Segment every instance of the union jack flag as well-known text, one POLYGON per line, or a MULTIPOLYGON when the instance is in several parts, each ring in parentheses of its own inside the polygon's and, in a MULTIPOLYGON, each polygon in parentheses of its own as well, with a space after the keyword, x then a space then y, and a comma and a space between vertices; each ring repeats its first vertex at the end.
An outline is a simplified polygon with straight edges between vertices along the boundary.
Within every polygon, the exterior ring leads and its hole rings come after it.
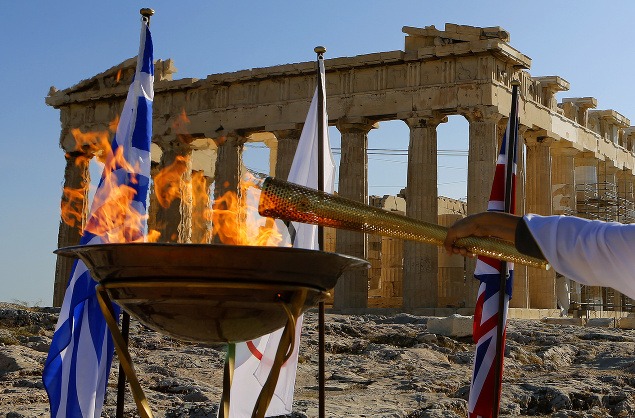
MULTIPOLYGON (((469 418, 492 417, 494 409, 499 407, 495 403, 495 389, 500 393, 503 369, 503 355, 500 356, 500 372, 497 389, 495 388, 496 358, 496 350, 498 335, 499 295, 502 268, 507 268, 508 274, 506 282, 503 324, 506 324, 509 302, 512 293, 513 273, 513 263, 502 263, 500 260, 479 256, 477 261, 474 275, 481 283, 479 287, 474 317, 473 330, 473 339, 476 344, 476 351, 468 404, 469 418)), ((517 114, 510 117, 503 139, 497 162, 496 169, 488 206, 488 211, 505 212, 506 178, 508 159, 508 149, 515 149, 514 139, 518 136, 516 131, 515 135, 510 135, 512 118, 517 118, 517 114)), ((511 182, 511 197, 509 213, 515 213, 516 163, 516 153, 512 151, 513 159, 511 182)), ((502 349, 500 353, 504 353, 505 327, 502 336, 502 349)))

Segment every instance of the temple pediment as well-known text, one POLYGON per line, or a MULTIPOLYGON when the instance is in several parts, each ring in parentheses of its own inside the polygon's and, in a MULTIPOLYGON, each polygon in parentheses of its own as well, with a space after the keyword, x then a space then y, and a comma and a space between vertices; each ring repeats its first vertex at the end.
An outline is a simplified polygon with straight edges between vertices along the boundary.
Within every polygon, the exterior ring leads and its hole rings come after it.
MULTIPOLYGON (((45 100, 46 104, 52 106, 58 106, 69 101, 72 95, 96 93, 96 97, 103 97, 108 95, 108 91, 112 95, 118 95, 125 94, 133 79, 136 67, 136 57, 132 57, 88 79, 83 80, 73 86, 63 90, 59 90, 53 86, 49 89, 49 93, 45 100)), ((155 82, 172 80, 172 75, 178 70, 174 67, 173 60, 169 59, 164 61, 160 60, 155 61, 155 82)))
POLYGON ((417 58, 440 58, 450 56, 473 55, 483 53, 492 53, 517 68, 529 69, 531 65, 531 59, 509 45, 510 39, 509 32, 500 27, 477 27, 452 24, 445 24, 445 30, 439 30, 434 25, 420 28, 406 26, 401 29, 406 35, 404 49, 406 53, 415 54, 417 58))

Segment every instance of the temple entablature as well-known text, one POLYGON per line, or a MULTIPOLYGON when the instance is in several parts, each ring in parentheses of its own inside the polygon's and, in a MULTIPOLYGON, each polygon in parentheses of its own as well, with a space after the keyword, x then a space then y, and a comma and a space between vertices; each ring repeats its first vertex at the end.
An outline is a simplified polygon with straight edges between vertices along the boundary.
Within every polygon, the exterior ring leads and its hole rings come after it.
MULTIPOLYGON (((574 178, 598 181, 597 161, 624 177, 633 176, 635 132, 628 119, 614 110, 593 110, 599 103, 594 97, 563 98, 560 104, 555 95, 569 90, 569 82, 559 76, 531 77, 531 59, 510 45, 510 33, 499 27, 476 27, 446 24, 443 31, 431 26, 422 28, 404 27, 405 49, 325 59, 328 124, 340 130, 341 146, 338 194, 362 202, 368 202, 368 132, 381 127, 378 122, 398 120, 406 122, 409 132, 406 207, 406 215, 427 222, 437 222, 437 127, 453 115, 463 115, 468 121, 467 213, 486 210, 500 141, 511 109, 512 81, 520 82, 519 117, 526 161, 518 163, 527 184, 518 184, 526 209, 547 215, 553 208, 550 183, 569 184, 574 178), (552 178, 552 163, 557 167, 552 178)), ((162 168, 181 157, 187 157, 183 182, 191 181, 190 173, 203 174, 207 183, 215 185, 214 196, 236 187, 241 175, 245 143, 260 142, 268 148, 270 173, 286 179, 316 86, 316 62, 310 61, 208 75, 201 78, 172 79, 176 70, 171 59, 155 63, 152 152, 154 168, 162 168)), ((68 160, 64 184, 86 183, 87 167, 74 165, 76 159, 90 155, 89 143, 77 145, 73 132, 110 131, 120 115, 134 71, 135 59, 129 59, 91 78, 64 90, 51 89, 45 103, 60 110, 61 131, 59 140, 68 160)), ((404 306, 410 308, 429 306, 438 300, 436 290, 437 249, 405 243, 402 256, 404 306)), ((363 274, 341 281, 352 289, 335 289, 336 302, 349 307, 360 307, 366 303, 367 281, 363 274)), ((187 230, 193 211, 158 212, 149 219, 182 217, 162 234, 185 243, 205 233, 187 230)), ((364 258, 366 249, 363 236, 338 230, 336 251, 364 258)), ((538 307, 556 306, 550 295, 535 294, 533 298, 520 297, 513 302, 530 301, 538 307)), ((560 187, 556 208, 573 208, 573 191, 560 187)), ((74 245, 75 231, 60 229, 60 246, 74 245)), ((67 265, 60 264, 57 274, 59 294, 64 294, 67 265)), ((544 276, 544 282, 536 281, 536 288, 550 288, 551 278, 544 276)), ((464 289, 462 275, 456 288, 464 289)))
POLYGON ((588 110, 593 109, 597 107, 597 99, 590 97, 584 97, 580 98, 563 98, 562 103, 558 105, 563 109, 565 116, 575 122, 584 127, 588 127, 588 110))
POLYGON ((562 91, 568 91, 570 87, 570 83, 558 76, 543 76, 541 77, 532 77, 538 84, 542 92, 542 104, 550 109, 557 110, 557 101, 555 97, 555 93, 562 91))

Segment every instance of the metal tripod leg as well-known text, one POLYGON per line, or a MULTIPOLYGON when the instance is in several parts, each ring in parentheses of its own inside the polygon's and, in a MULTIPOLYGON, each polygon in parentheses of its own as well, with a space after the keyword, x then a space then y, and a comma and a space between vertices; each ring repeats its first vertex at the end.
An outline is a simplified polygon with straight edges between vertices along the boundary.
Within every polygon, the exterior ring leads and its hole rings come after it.
MULTIPOLYGON (((260 393, 253 410, 252 414, 252 418, 263 418, 274 394, 281 367, 293 353, 295 342, 295 335, 297 319, 300 315, 308 293, 306 289, 302 289, 294 294, 290 303, 280 302, 287 315, 287 322, 281 336, 277 351, 268 377, 260 393)), ((229 344, 228 351, 228 355, 225 364, 223 384, 223 391, 219 414, 219 418, 227 418, 229 414, 231 384, 233 379, 233 369, 234 371, 233 356, 230 350, 235 350, 234 344, 229 344)))
POLYGON ((230 395, 235 365, 235 344, 229 342, 227 356, 225 361, 223 379, 223 390, 221 399, 221 403, 219 407, 219 413, 218 418, 228 418, 230 409, 230 395))
POLYGON ((287 314, 288 319, 281 337, 273 364, 268 377, 258 398, 252 414, 252 418, 263 418, 273 396, 280 372, 281 367, 288 359, 294 351, 296 323, 307 296, 307 291, 304 289, 294 294, 289 304, 283 303, 282 305, 287 314))
POLYGON ((118 327, 112 306, 112 302, 107 293, 106 289, 101 285, 97 285, 96 290, 97 298, 101 309, 111 333, 119 360, 128 379, 131 389, 139 414, 143 418, 153 418, 153 416, 147 400, 137 378, 129 352, 128 347, 118 327))

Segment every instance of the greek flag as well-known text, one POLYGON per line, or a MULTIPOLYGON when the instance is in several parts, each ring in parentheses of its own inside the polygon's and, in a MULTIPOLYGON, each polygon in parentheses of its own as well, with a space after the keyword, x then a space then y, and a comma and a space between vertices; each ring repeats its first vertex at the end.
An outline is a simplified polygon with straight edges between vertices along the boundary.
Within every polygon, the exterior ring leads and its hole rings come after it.
MULTIPOLYGON (((150 173, 150 148, 154 73, 152 41, 147 19, 143 18, 136 72, 127 97, 99 185, 92 203, 88 220, 80 241, 81 245, 144 240, 146 203, 150 173), (143 216, 119 218, 114 224, 104 221, 104 215, 108 206, 121 202, 122 193, 127 196, 128 208, 143 216)), ((43 372, 43 382, 49 397, 52 418, 100 417, 114 350, 112 339, 97 300, 94 282, 85 264, 80 259, 74 265, 43 372)), ((114 306, 117 316, 120 308, 114 306)))

